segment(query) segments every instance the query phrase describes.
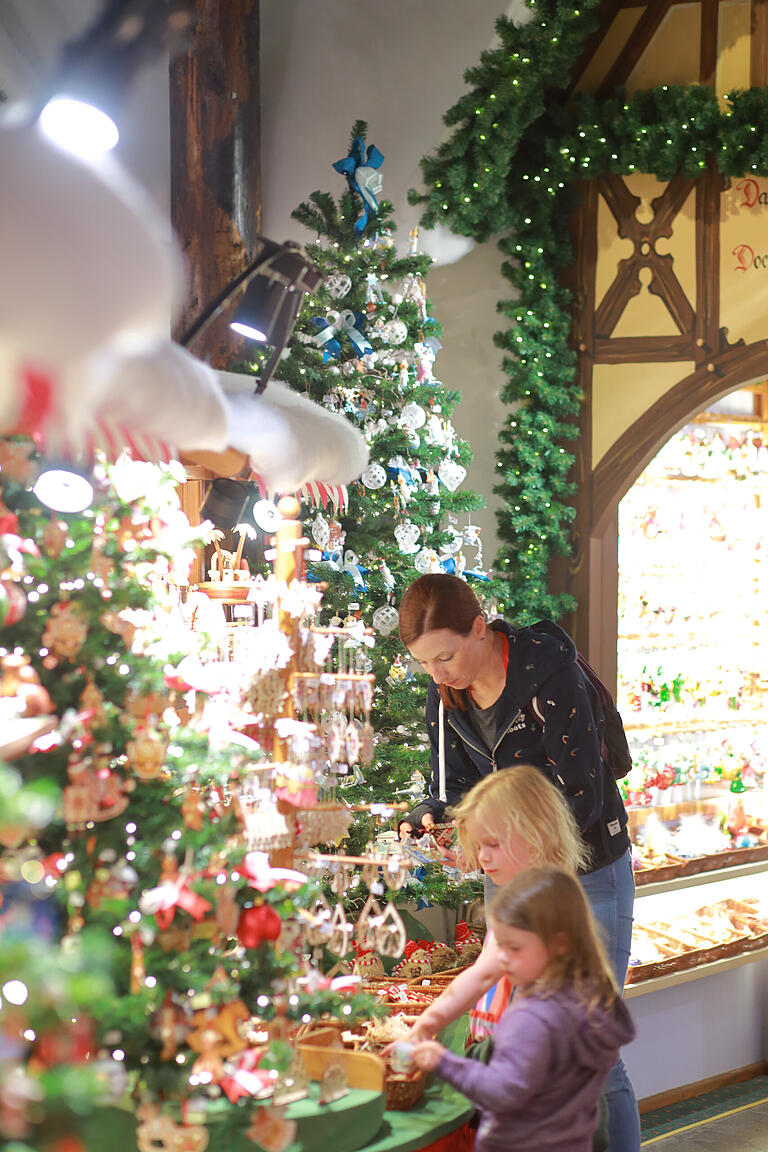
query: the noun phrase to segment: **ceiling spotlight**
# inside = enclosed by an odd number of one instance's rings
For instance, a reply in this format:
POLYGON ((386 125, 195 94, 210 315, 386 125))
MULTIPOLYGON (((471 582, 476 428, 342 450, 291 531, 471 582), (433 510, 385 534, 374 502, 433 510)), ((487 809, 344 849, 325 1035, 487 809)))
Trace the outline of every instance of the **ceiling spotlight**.
POLYGON ((244 271, 233 280, 187 331, 180 341, 186 347, 199 336, 237 294, 244 291, 229 327, 241 335, 272 348, 273 352, 259 374, 255 393, 261 393, 269 380, 291 334, 305 294, 315 289, 322 279, 322 274, 311 262, 299 244, 291 241, 279 244, 264 237, 257 237, 261 246, 257 255, 244 271))
POLYGON ((40 115, 41 127, 57 144, 83 155, 106 151, 114 147, 119 137, 116 119, 121 109, 127 90, 141 66, 163 53, 181 46, 191 26, 191 0, 106 0, 100 14, 81 36, 65 46, 58 69, 47 89, 47 97, 40 115))
POLYGON ((56 96, 47 103, 40 114, 40 126, 49 139, 64 148, 79 155, 96 155, 104 153, 115 147, 119 138, 117 126, 111 117, 92 104, 64 96, 56 96))
POLYGON ((90 507, 94 495, 92 482, 85 473, 71 463, 48 463, 39 474, 33 489, 34 494, 41 503, 53 511, 72 514, 81 512, 90 507))
POLYGON ((314 289, 321 280, 321 274, 310 262, 298 244, 289 241, 282 245, 267 241, 253 275, 237 308, 230 325, 234 330, 271 346, 284 345, 290 335, 300 307, 303 294, 314 289))
POLYGON ((276 531, 283 518, 278 509, 272 500, 262 499, 255 503, 253 509, 253 518, 256 524, 265 532, 272 533, 276 531))
POLYGON ((213 480, 200 509, 201 516, 212 523, 218 529, 229 532, 242 518, 242 514, 249 495, 247 487, 239 481, 221 476, 213 480))

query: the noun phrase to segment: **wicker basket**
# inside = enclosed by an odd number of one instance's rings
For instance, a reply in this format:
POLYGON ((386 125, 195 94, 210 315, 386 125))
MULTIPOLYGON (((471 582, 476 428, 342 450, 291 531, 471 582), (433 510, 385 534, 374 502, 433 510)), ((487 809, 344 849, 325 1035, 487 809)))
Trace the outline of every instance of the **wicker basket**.
POLYGON ((389 1071, 385 1080, 386 1098, 386 1109, 402 1111, 411 1109, 422 1097, 426 1088, 427 1072, 421 1071, 405 1075, 397 1075, 389 1071))
POLYGON ((390 1001, 385 1004, 389 1014, 395 1015, 399 1013, 406 1017, 414 1017, 419 1015, 425 1011, 431 1005, 432 1001, 423 1001, 419 1002, 411 1001, 390 1001))

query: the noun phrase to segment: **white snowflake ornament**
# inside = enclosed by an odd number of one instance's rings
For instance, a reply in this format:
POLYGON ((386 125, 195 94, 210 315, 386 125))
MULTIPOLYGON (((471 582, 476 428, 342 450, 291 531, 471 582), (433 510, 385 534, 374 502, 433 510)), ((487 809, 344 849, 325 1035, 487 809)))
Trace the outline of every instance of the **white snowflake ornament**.
POLYGON ((403 343, 407 339, 408 331, 406 324, 402 321, 398 319, 393 319, 384 323, 379 332, 380 337, 388 344, 397 346, 403 343))
POLYGON ((395 538, 401 552, 405 554, 409 554, 417 551, 420 532, 418 525, 407 519, 395 528, 394 533, 395 538))
POLYGON ((333 273, 326 278, 324 282, 324 286, 333 299, 339 300, 345 297, 351 291, 352 285, 352 281, 350 277, 343 273, 333 273))
POLYGON ((377 632, 384 636, 388 635, 396 629, 398 625, 399 617, 398 611, 391 605, 383 605, 376 609, 372 616, 372 623, 377 632))
POLYGON ((386 482, 386 470, 379 464, 374 462, 367 467, 362 473, 360 478, 365 487, 372 490, 380 489, 386 482))

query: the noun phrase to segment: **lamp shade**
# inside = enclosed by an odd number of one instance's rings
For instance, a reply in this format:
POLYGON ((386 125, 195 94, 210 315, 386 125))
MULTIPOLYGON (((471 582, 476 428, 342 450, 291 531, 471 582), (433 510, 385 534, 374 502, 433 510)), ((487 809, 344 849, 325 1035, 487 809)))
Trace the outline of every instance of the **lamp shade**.
POLYGON ((241 334, 274 347, 282 347, 288 340, 300 308, 303 294, 313 290, 321 280, 321 274, 298 245, 290 241, 280 245, 264 239, 264 247, 230 325, 233 329, 241 334))
POLYGON ((223 531, 228 531, 241 520, 248 496, 248 489, 242 482, 229 478, 217 478, 213 480, 199 512, 203 518, 212 522, 215 527, 223 531))
POLYGON ((230 325, 233 330, 246 337, 273 347, 284 344, 290 335, 302 300, 302 294, 273 281, 257 276, 247 288, 237 308, 230 325))
POLYGON ((83 33, 64 47, 57 71, 47 86, 48 96, 41 119, 46 132, 61 145, 82 153, 97 152, 114 146, 118 137, 116 122, 123 105, 127 90, 141 66, 186 42, 192 23, 192 0, 104 0, 99 13, 83 33))

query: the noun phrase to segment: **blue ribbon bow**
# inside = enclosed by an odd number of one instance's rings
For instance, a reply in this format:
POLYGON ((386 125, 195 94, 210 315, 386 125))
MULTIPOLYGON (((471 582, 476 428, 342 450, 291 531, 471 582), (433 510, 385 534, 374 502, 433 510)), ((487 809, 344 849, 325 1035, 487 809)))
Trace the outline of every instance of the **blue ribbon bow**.
POLYGON ((382 164, 384 157, 374 145, 369 146, 366 157, 364 150, 364 139, 359 136, 354 138, 348 156, 332 164, 333 169, 346 176, 351 190, 359 195, 363 202, 363 209, 355 224, 355 231, 362 233, 368 222, 370 215, 375 214, 378 208, 376 196, 381 190, 381 175, 376 171, 382 164))
POLYGON ((365 319, 364 313, 355 313, 350 310, 345 310, 340 313, 332 312, 326 317, 314 316, 312 322, 319 330, 315 340, 316 344, 323 347, 323 363, 339 357, 341 353, 340 337, 346 334, 359 357, 372 352, 372 347, 362 330, 365 319))
POLYGON ((368 587, 364 576, 370 570, 359 564, 357 555, 350 550, 337 549, 333 551, 323 551, 321 562, 338 571, 351 576, 355 585, 364 591, 368 587))

